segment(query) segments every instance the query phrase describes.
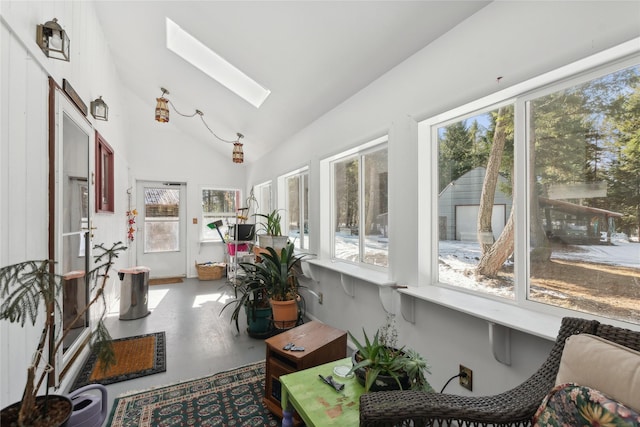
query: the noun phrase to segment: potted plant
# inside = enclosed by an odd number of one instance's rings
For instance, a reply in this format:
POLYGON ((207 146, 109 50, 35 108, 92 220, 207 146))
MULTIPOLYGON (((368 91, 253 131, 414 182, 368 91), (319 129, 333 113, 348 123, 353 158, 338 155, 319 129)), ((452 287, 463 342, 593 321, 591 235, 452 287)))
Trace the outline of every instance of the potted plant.
POLYGON ((256 263, 245 263, 241 264, 246 273, 246 281, 253 286, 264 288, 269 299, 273 314, 274 325, 280 329, 293 327, 297 323, 299 312, 304 306, 304 301, 298 292, 300 287, 298 279, 298 262, 307 254, 295 255, 293 243, 289 243, 279 252, 272 247, 267 247, 265 252, 261 254, 261 261, 256 263))
POLYGON ((63 311, 58 300, 64 281, 64 277, 53 272, 54 261, 48 260, 26 261, 0 268, 0 297, 2 301, 0 308, 0 319, 23 325, 28 321, 35 327, 39 313, 45 321, 31 364, 27 369, 27 379, 22 400, 5 408, 0 412, 3 426, 63 426, 72 414, 71 400, 65 396, 50 395, 52 377, 47 366, 52 366, 54 358, 74 324, 85 315, 88 309, 97 302, 102 302, 103 308, 97 326, 91 333, 90 343, 106 370, 115 360, 115 354, 112 347, 111 338, 102 320, 106 311, 106 302, 104 298, 104 289, 107 283, 109 272, 119 252, 128 249, 120 241, 109 248, 99 245, 94 246, 99 252, 95 258, 96 267, 85 276, 87 281, 97 280, 93 296, 84 309, 80 311, 66 329, 59 332, 55 331, 55 314, 63 311), (46 381, 45 395, 38 397, 38 392, 46 381))
POLYGON ((355 373, 357 379, 365 388, 365 392, 405 389, 433 391, 425 376, 425 372, 430 373, 428 363, 419 353, 405 347, 397 348, 397 332, 392 314, 388 314, 386 324, 377 330, 372 340, 369 338, 363 328, 364 344, 360 342, 349 332, 350 337, 356 348, 352 358, 353 365, 349 373, 355 373))
POLYGON ((228 307, 233 307, 230 321, 235 322, 236 329, 239 333, 239 319, 240 313, 244 310, 247 317, 247 330, 250 336, 259 337, 268 333, 271 329, 271 323, 272 311, 265 288, 262 284, 256 281, 248 280, 246 276, 240 276, 238 281, 229 282, 234 289, 235 299, 226 303, 221 310, 220 315, 228 307))
POLYGON ((281 226, 282 218, 280 213, 280 209, 275 209, 268 214, 254 214, 257 216, 265 218, 266 222, 260 223, 264 232, 263 234, 258 234, 259 246, 262 248, 272 247, 278 251, 285 247, 288 240, 288 236, 283 236, 281 226))

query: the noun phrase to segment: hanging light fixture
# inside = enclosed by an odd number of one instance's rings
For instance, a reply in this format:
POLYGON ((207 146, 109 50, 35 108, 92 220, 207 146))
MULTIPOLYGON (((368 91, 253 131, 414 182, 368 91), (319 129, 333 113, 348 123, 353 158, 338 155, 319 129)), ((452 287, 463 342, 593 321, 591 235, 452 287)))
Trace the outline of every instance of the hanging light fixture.
POLYGON ((36 41, 38 45, 47 57, 65 61, 70 61, 69 45, 70 41, 66 32, 57 22, 58 22, 57 18, 53 18, 53 20, 37 26, 37 30, 36 41))
POLYGON ((102 96, 99 96, 99 98, 91 102, 90 105, 91 113, 94 118, 98 120, 108 121, 108 105, 102 100, 102 96))
POLYGON ((202 122, 209 132, 217 139, 226 143, 233 144, 232 159, 234 163, 243 163, 244 159, 243 144, 239 141, 244 137, 242 133, 237 133, 237 140, 227 140, 220 137, 211 129, 204 119, 204 113, 200 110, 196 109, 193 114, 184 114, 177 110, 174 104, 168 99, 163 96, 170 93, 166 88, 161 88, 162 94, 160 98, 156 98, 157 103, 155 113, 155 119, 159 122, 165 123, 169 121, 169 106, 171 106, 176 113, 181 116, 190 118, 191 117, 199 116, 202 122))
POLYGON ((162 94, 160 98, 156 98, 157 103, 155 111, 155 120, 159 122, 164 123, 169 122, 169 115, 168 100, 164 96, 165 94, 169 94, 169 91, 164 88, 161 88, 162 94))
POLYGON ((234 163, 243 163, 244 160, 243 145, 239 140, 243 138, 243 134, 237 133, 238 139, 234 142, 234 146, 232 154, 232 159, 234 163))

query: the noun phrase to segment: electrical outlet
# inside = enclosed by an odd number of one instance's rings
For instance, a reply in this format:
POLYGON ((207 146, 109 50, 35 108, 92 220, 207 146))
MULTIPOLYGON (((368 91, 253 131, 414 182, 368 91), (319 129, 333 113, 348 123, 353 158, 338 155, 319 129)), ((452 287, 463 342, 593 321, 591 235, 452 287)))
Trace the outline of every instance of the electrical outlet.
POLYGON ((472 391, 473 380, 472 371, 472 370, 462 365, 460 365, 459 370, 459 384, 470 391, 472 391))
POLYGON ((318 294, 318 302, 321 306, 323 303, 323 294, 324 293, 320 292, 318 294))

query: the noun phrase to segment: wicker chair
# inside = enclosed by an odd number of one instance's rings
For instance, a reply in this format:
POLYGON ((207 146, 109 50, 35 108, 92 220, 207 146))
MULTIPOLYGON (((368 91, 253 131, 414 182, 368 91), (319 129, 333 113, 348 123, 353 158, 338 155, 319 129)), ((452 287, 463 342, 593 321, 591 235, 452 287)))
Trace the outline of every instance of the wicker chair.
POLYGON ((360 399, 360 426, 440 426, 444 425, 477 426, 529 426, 533 416, 543 399, 554 386, 565 341, 570 335, 582 333, 592 334, 636 350, 640 351, 640 332, 602 324, 596 321, 574 318, 564 318, 555 343, 548 358, 538 371, 522 384, 506 392, 496 395, 475 397, 413 391, 397 391, 364 393, 360 399))

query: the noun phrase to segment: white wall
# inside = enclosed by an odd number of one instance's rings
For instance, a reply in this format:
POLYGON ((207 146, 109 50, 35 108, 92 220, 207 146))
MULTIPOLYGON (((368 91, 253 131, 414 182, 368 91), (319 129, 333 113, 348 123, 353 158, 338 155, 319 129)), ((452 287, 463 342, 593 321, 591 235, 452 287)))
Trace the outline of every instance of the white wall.
MULTIPOLYGON (((60 83, 66 77, 86 103, 102 95, 110 107, 110 121, 93 123, 115 150, 115 214, 96 214, 96 241, 107 242, 125 239, 126 190, 134 185, 136 179, 187 181, 188 255, 190 267, 195 260, 220 259, 222 247, 210 245, 198 253, 199 234, 190 219, 199 215, 199 186, 212 185, 248 188, 306 164, 310 165, 310 233, 319 235, 319 163, 322 158, 389 132, 390 222, 393 278, 400 283, 416 284, 418 263, 416 235, 418 186, 417 121, 465 103, 638 36, 640 2, 494 2, 306 128, 254 166, 238 166, 202 141, 178 133, 170 124, 160 125, 151 120, 154 101, 133 99, 117 79, 91 3, 74 1, 10 2, 0 1, 1 24, 0 43, 0 266, 23 259, 47 257, 47 125, 46 118, 47 74, 60 83), (72 38, 72 59, 70 63, 46 59, 34 43, 35 27, 56 15, 72 38)), ((486 322, 431 303, 417 301, 415 325, 398 319, 401 340, 423 353, 433 366, 432 384, 438 388, 464 364, 474 370, 475 395, 501 391, 522 381, 540 365, 552 343, 521 333, 512 333, 512 367, 501 365, 491 357, 486 322)), ((310 312, 319 319, 349 331, 374 330, 385 319, 376 286, 357 281, 354 299, 342 292, 336 275, 324 270, 313 287, 325 293, 323 306, 308 298, 310 312)), ((15 328, 2 321, 0 325, 0 408, 20 399, 26 363, 34 348, 36 330, 15 328)), ((132 249, 120 264, 136 262, 132 249)), ((115 277, 108 295, 117 296, 115 277)), ((454 384, 446 391, 466 393, 454 384)))
MULTIPOLYGON (((492 3, 404 62, 282 144, 281 148, 267 155, 249 168, 247 179, 249 185, 266 181, 306 163, 310 164, 310 228, 312 237, 327 230, 319 230, 320 187, 319 164, 321 159, 389 132, 390 237, 391 278, 400 284, 418 285, 418 265, 427 259, 418 259, 417 225, 418 169, 430 166, 418 164, 417 122, 640 36, 640 2, 534 2, 512 1, 492 3)), ((519 332, 511 332, 512 366, 502 365, 493 358, 489 344, 487 323, 465 314, 424 301, 416 301, 415 324, 407 323, 398 315, 401 343, 414 347, 427 357, 433 368, 430 380, 435 388, 441 387, 447 379, 458 372, 458 364, 462 363, 474 371, 474 394, 480 395, 503 391, 520 383, 539 367, 551 347, 551 342, 519 332)), ((324 302, 321 306, 311 297, 307 298, 309 312, 318 319, 360 335, 363 325, 370 334, 385 320, 376 285, 356 280, 355 297, 347 296, 341 287, 338 274, 323 269, 319 274, 319 282, 308 286, 324 293, 324 302)), ((454 383, 446 391, 464 394, 468 392, 454 383)), ((310 252, 320 253, 316 238, 311 241, 310 252)))
MULTIPOLYGON (((2 56, 0 70, 0 266, 29 259, 44 259, 48 257, 48 119, 48 76, 52 76, 60 86, 66 78, 88 106, 90 101, 102 94, 110 109, 110 121, 97 123, 89 114, 88 119, 106 139, 115 151, 115 214, 95 214, 94 243, 110 243, 126 239, 124 210, 128 180, 128 161, 125 148, 130 142, 124 128, 123 98, 108 49, 104 42, 92 5, 85 2, 13 2, 1 1, 0 6, 0 51, 2 56), (71 37, 71 63, 46 58, 34 42, 36 25, 49 20, 55 15, 71 37)), ((26 376, 26 368, 36 347, 39 328, 20 327, 6 322, 0 322, 0 408, 20 399, 26 376)), ((113 274, 107 292, 111 301, 119 294, 117 276, 113 274)), ((128 264, 127 254, 118 259, 117 269, 128 264)), ((71 371, 66 381, 74 377, 71 371)))
MULTIPOLYGON (((133 98, 119 80, 113 64, 113 58, 105 41, 92 2, 66 1, 4 1, 0 2, 0 50, 2 57, 0 68, 0 234, 0 266, 28 259, 42 259, 48 257, 48 144, 48 75, 52 76, 59 85, 67 78, 86 105, 101 94, 109 107, 109 122, 95 121, 89 114, 88 119, 114 149, 115 213, 94 213, 94 243, 127 242, 126 212, 129 208, 128 189, 132 191, 131 206, 136 207, 135 183, 137 179, 187 182, 187 259, 188 275, 195 276, 195 261, 223 260, 224 252, 221 244, 199 245, 200 225, 192 225, 192 218, 199 218, 201 206, 200 187, 212 185, 245 189, 245 167, 231 162, 231 145, 225 145, 226 152, 223 156, 212 137, 196 141, 193 137, 179 133, 171 123, 162 125, 152 119, 156 101, 133 98), (57 17, 71 39, 71 62, 64 62, 46 58, 35 43, 36 25, 57 17)), ((20 399, 28 363, 35 348, 39 329, 12 325, 7 322, 0 322, 0 408, 20 399)), ((136 264, 136 239, 118 260, 114 270, 136 264)), ((120 284, 116 274, 112 274, 106 292, 110 304, 116 311, 120 284)), ((64 390, 76 372, 71 371, 62 386, 64 390)), ((194 125, 206 129, 194 120, 194 125)))
MULTIPOLYGON (((129 100, 128 112, 131 125, 128 129, 128 136, 132 142, 127 148, 130 162, 132 180, 167 181, 187 183, 187 202, 186 206, 187 230, 187 277, 197 277, 195 262, 216 261, 224 261, 224 249, 221 243, 213 243, 199 244, 201 224, 201 189, 205 186, 223 188, 238 188, 244 191, 246 185, 245 176, 247 166, 233 163, 231 159, 232 145, 219 142, 210 135, 198 118, 186 118, 173 114, 169 123, 159 123, 154 120, 155 99, 141 100, 133 98, 129 100), (196 140, 191 136, 177 130, 173 122, 180 120, 192 120, 194 131, 201 131, 204 140, 196 140), (197 218, 199 224, 193 224, 193 218, 197 218), (220 153, 221 146, 227 152, 220 153)), ((134 194, 133 205, 140 209, 143 204, 143 200, 137 201, 134 194)), ((134 246, 140 242, 134 241, 134 246)))

